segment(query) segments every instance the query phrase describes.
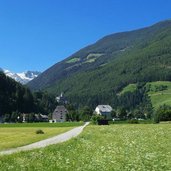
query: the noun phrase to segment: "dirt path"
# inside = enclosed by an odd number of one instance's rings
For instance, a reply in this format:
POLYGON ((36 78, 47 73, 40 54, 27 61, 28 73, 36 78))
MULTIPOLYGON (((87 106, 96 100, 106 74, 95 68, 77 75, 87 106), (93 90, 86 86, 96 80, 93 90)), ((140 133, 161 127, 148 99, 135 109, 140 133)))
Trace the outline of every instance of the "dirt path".
POLYGON ((86 122, 83 126, 80 126, 73 129, 69 131, 62 134, 58 135, 54 137, 39 141, 25 146, 19 147, 13 149, 5 150, 0 152, 0 155, 10 154, 22 151, 26 151, 35 149, 45 147, 50 145, 64 142, 74 137, 78 136, 89 123, 90 122, 86 122))

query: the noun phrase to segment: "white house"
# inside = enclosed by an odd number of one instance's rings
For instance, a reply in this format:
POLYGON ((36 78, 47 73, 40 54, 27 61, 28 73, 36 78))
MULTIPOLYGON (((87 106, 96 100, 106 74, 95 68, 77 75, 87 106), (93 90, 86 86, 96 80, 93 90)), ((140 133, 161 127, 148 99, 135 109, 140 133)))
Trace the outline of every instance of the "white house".
POLYGON ((112 109, 113 108, 109 105, 98 105, 95 110, 95 113, 103 116, 107 119, 112 119, 111 115, 112 109))

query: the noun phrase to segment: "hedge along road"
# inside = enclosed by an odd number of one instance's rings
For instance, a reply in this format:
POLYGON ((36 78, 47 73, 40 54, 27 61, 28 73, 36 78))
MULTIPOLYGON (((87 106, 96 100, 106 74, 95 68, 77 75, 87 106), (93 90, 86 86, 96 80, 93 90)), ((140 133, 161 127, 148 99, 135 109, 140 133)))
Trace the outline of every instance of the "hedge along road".
POLYGON ((14 153, 22 151, 26 151, 35 149, 40 148, 41 148, 51 145, 64 142, 74 137, 78 136, 89 123, 90 122, 86 122, 83 126, 80 126, 73 129, 62 134, 58 135, 54 137, 39 141, 25 146, 19 147, 13 149, 5 150, 0 152, 0 155, 5 155, 14 153))

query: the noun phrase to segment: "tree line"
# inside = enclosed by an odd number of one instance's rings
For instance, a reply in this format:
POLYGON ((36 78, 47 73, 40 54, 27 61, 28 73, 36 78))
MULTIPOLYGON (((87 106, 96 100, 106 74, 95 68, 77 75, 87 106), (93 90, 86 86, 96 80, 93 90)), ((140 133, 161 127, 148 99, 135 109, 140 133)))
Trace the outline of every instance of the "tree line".
POLYGON ((40 91, 32 93, 29 88, 18 83, 4 74, 3 72, 0 72, 0 118, 1 118, 6 114, 8 114, 12 121, 14 120, 16 113, 38 113, 47 114, 51 113, 54 109, 56 105, 55 97, 51 95, 50 95, 46 92, 42 92, 40 91))
MULTIPOLYGON (((160 108, 155 115, 154 113, 151 102, 147 94, 149 87, 145 86, 146 82, 137 83, 137 89, 133 92, 127 92, 121 95, 116 94, 115 92, 111 93, 106 92, 103 94, 93 95, 89 97, 87 96, 81 98, 76 95, 68 99, 69 103, 66 106, 69 112, 67 115, 67 121, 81 121, 79 120, 87 121, 92 118, 95 107, 100 104, 108 104, 112 106, 114 110, 112 112, 112 118, 128 119, 137 118, 150 119, 154 118, 156 121, 158 120, 162 121, 168 119, 170 116, 170 108, 160 108), (163 115, 160 113, 164 113, 163 115)), ((56 100, 54 95, 49 94, 46 92, 36 91, 38 92, 31 92, 30 89, 16 82, 12 79, 6 76, 4 73, 0 72, 0 118, 4 118, 4 121, 11 122, 21 122, 21 115, 24 113, 28 114, 27 119, 28 122, 33 122, 40 121, 33 114, 43 114, 51 116, 57 104, 56 100)), ((157 89, 166 89, 166 87, 154 87, 157 89)))

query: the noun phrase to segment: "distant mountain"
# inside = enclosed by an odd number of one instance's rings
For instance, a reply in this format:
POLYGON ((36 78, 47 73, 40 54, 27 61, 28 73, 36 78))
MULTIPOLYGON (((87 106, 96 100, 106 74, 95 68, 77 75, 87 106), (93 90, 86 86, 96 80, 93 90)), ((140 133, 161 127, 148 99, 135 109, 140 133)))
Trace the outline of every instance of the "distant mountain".
POLYGON ((22 84, 26 84, 30 81, 37 77, 40 73, 41 72, 35 71, 28 71, 20 73, 14 73, 8 70, 0 68, 0 71, 3 71, 6 75, 10 77, 16 81, 21 83, 22 84))
POLYGON ((137 30, 109 35, 101 39, 94 44, 84 48, 62 61, 56 64, 41 74, 36 78, 28 83, 28 86, 33 90, 37 90, 42 89, 54 94, 59 94, 60 92, 64 92, 66 97, 71 101, 78 104, 88 104, 86 105, 95 104, 112 104, 116 97, 115 95, 123 89, 127 85, 131 83, 156 81, 161 80, 166 80, 171 81, 171 20, 166 20, 145 28, 137 30))

